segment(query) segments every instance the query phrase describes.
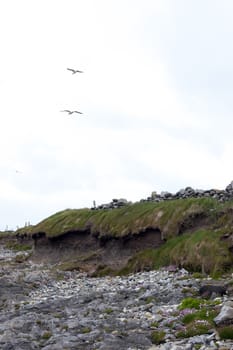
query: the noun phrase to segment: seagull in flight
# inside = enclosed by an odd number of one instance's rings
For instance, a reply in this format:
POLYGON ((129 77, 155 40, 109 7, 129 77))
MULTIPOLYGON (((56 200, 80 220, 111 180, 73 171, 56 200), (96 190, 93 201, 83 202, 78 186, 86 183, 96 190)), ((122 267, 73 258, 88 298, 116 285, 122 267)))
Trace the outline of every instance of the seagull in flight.
POLYGON ((80 73, 83 73, 83 71, 73 69, 69 68, 66 69, 72 72, 72 74, 80 73))
POLYGON ((74 113, 83 114, 82 112, 78 111, 62 110, 61 112, 66 112, 70 115, 74 113))

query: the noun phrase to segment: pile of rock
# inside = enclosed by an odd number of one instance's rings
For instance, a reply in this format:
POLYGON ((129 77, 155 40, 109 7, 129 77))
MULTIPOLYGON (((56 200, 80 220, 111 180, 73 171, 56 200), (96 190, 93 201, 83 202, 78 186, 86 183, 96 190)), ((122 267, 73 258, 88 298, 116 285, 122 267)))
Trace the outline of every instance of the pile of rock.
POLYGON ((210 197, 218 200, 222 202, 228 200, 233 199, 233 180, 226 188, 225 190, 212 189, 208 190, 194 189, 191 187, 187 187, 184 189, 179 190, 177 193, 173 194, 169 192, 164 191, 159 194, 156 193, 158 192, 153 191, 151 195, 151 196, 146 199, 142 199, 141 202, 151 201, 156 202, 164 201, 165 200, 193 198, 201 198, 205 197, 210 198, 210 197))
POLYGON ((110 203, 104 204, 100 204, 102 205, 96 206, 94 205, 91 209, 91 210, 102 209, 112 209, 121 208, 123 206, 130 204, 130 201, 129 203, 126 199, 122 198, 119 198, 121 199, 113 199, 110 203))
MULTIPOLYGON (((145 199, 141 199, 140 202, 159 202, 167 200, 183 199, 190 198, 212 198, 216 199, 221 202, 233 199, 233 180, 226 188, 225 190, 211 189, 210 190, 194 189, 191 187, 187 187, 178 191, 174 194, 170 192, 166 191, 162 191, 160 194, 155 191, 153 191, 151 195, 145 199)), ((123 198, 120 199, 114 199, 109 203, 103 204, 96 206, 94 200, 94 205, 90 210, 107 209, 116 209, 126 205, 132 204, 133 203, 123 198)))

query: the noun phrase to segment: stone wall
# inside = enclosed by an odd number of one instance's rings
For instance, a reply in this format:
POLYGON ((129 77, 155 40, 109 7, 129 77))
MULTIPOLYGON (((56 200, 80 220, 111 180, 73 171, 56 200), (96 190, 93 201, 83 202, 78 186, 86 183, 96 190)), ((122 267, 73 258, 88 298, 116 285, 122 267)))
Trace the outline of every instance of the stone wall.
MULTIPOLYGON (((161 192, 160 194, 155 191, 152 192, 151 196, 145 199, 141 199, 140 202, 159 202, 167 200, 181 199, 192 198, 197 198, 210 197, 218 200, 222 202, 233 199, 233 180, 226 188, 225 190, 212 189, 208 190, 194 189, 191 187, 187 187, 178 191, 174 194, 166 191, 161 192)), ((101 209, 112 209, 119 208, 126 205, 133 204, 125 199, 113 199, 111 203, 103 204, 91 208, 92 210, 101 209)))
POLYGON ((146 200, 142 199, 141 201, 151 201, 158 202, 166 200, 179 199, 193 198, 197 198, 210 197, 218 200, 222 202, 228 200, 233 199, 233 180, 226 188, 225 190, 212 189, 208 190, 194 189, 191 187, 187 187, 184 189, 179 190, 177 193, 173 194, 169 192, 165 192, 165 191, 158 194, 154 191, 146 200))

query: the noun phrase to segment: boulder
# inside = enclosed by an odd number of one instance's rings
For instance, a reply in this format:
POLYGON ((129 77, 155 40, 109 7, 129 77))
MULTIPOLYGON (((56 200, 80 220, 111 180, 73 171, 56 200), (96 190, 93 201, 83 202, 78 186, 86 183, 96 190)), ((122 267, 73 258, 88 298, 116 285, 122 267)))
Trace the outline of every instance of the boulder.
POLYGON ((223 305, 219 314, 214 318, 214 322, 217 324, 215 325, 232 324, 233 320, 233 301, 228 301, 223 305))
POLYGON ((222 296, 227 293, 227 288, 225 286, 217 285, 208 284, 201 286, 199 290, 199 294, 204 298, 211 298, 219 296, 222 296))

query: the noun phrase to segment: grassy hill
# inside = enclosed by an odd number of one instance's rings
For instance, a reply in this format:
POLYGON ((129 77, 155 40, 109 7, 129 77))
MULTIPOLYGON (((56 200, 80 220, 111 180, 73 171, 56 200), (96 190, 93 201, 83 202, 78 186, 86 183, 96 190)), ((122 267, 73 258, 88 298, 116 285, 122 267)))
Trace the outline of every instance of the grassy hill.
POLYGON ((213 198, 191 198, 179 200, 170 200, 158 203, 148 202, 131 204, 120 208, 111 210, 69 209, 59 212, 47 218, 36 225, 19 229, 16 233, 32 235, 42 231, 49 240, 57 239, 71 232, 76 233, 85 232, 100 239, 119 239, 138 236, 148 229, 156 229, 160 231, 164 243, 158 249, 143 249, 130 257, 127 264, 119 272, 126 273, 147 268, 157 268, 161 266, 173 264, 185 267, 194 271, 204 271, 210 273, 217 273, 223 271, 231 270, 233 262, 232 248, 233 244, 233 201, 221 203, 213 198))
MULTIPOLYGON (((28 227, 20 228, 17 232, 19 233, 24 232, 28 233, 45 232, 47 237, 56 237, 62 235, 67 232, 79 230, 82 231, 90 229, 91 233, 101 236, 120 237, 130 234, 137 234, 148 227, 160 228, 163 233, 165 238, 170 238, 177 234, 181 226, 198 218, 204 217, 208 218, 211 223, 217 222, 225 211, 231 207, 233 211, 233 201, 222 203, 210 198, 202 198, 200 199, 190 199, 166 201, 158 203, 148 202, 131 204, 118 209, 111 210, 67 209, 57 213, 45 219, 36 225, 28 227)), ((226 225, 228 221, 226 218, 226 225)))

